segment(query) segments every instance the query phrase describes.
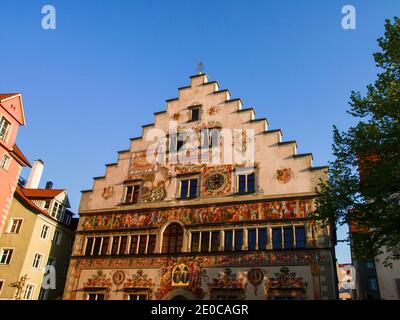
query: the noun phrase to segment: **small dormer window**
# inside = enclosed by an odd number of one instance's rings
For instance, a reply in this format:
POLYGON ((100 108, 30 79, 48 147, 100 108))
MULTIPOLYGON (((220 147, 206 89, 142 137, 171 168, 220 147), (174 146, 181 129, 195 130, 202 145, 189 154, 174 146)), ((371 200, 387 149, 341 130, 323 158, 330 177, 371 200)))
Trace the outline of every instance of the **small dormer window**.
POLYGON ((63 208, 62 204, 56 201, 54 201, 54 204, 52 209, 51 216, 57 219, 58 220, 60 220, 62 214, 63 208))
POLYGON ((198 121, 200 118, 200 112, 201 108, 199 107, 194 107, 190 109, 190 121, 198 121))

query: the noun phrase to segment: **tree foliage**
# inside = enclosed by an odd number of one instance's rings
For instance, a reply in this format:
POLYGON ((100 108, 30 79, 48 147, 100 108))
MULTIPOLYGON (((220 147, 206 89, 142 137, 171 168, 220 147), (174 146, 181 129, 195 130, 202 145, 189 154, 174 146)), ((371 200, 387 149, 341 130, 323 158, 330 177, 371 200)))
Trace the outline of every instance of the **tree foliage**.
MULTIPOLYGON (((400 259, 400 19, 396 17, 392 20, 386 20, 384 36, 377 40, 381 50, 374 54, 374 59, 379 70, 375 83, 367 86, 367 91, 364 96, 359 92, 352 92, 349 103, 350 107, 349 114, 360 121, 345 132, 341 132, 334 125, 333 132, 333 153, 336 161, 331 162, 327 181, 320 184, 317 193, 317 207, 315 219, 341 225, 348 223, 357 232, 351 233, 353 255, 359 259, 371 259, 386 250, 388 255, 385 263, 390 265, 392 260, 400 259)), ((350 241, 350 236, 345 241, 350 241)))

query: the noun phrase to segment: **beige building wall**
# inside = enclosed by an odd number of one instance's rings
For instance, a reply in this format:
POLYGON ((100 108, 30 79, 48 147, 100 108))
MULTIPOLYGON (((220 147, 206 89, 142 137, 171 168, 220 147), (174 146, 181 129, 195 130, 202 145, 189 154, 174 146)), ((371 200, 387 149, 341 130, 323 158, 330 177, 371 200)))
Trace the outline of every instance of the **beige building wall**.
POLYGON ((40 291, 43 279, 45 267, 47 264, 49 257, 56 259, 55 265, 56 271, 56 286, 55 290, 50 290, 47 294, 47 299, 55 299, 62 296, 66 274, 65 270, 70 258, 70 249, 75 233, 53 219, 42 214, 37 213, 28 208, 18 200, 14 198, 10 209, 10 213, 7 219, 6 226, 0 239, 0 250, 3 248, 13 248, 14 252, 11 261, 9 265, 0 265, 0 280, 4 280, 2 291, 0 293, 0 299, 15 299, 17 290, 14 286, 24 275, 28 276, 25 282, 25 288, 28 284, 36 286, 30 299, 35 300, 39 298, 40 291), (19 234, 12 234, 8 233, 10 223, 13 218, 20 218, 24 219, 19 234), (53 242, 55 231, 58 230, 62 232, 60 245, 53 242), (37 253, 42 256, 39 268, 34 268, 33 265, 34 258, 37 253), (46 239, 41 238, 42 229, 45 224, 49 229, 46 239))
POLYGON ((379 290, 381 299, 388 300, 400 300, 400 260, 394 261, 392 267, 385 267, 383 263, 388 254, 382 254, 375 260, 375 264, 378 281, 379 286, 379 290))

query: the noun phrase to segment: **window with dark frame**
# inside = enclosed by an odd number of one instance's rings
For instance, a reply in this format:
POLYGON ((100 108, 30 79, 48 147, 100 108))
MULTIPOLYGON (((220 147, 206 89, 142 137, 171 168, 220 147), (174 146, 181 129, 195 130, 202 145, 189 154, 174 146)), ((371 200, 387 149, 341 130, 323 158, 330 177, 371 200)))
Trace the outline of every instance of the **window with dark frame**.
POLYGON ((191 235, 191 252, 199 252, 200 233, 201 232, 193 232, 191 235))
POLYGON ((152 254, 155 253, 156 243, 156 236, 154 233, 153 235, 149 235, 149 238, 147 252, 148 254, 152 254))
POLYGON ((4 265, 10 264, 11 260, 14 250, 12 249, 2 249, 0 257, 0 264, 6 264, 4 265))
POLYGON ((126 190, 125 203, 128 204, 138 203, 139 199, 140 184, 134 184, 134 185, 130 185, 126 187, 126 190))
POLYGON ((198 187, 198 179, 196 178, 194 179, 184 179, 180 180, 180 198, 185 199, 189 198, 193 198, 197 197, 198 187))
POLYGON ((141 254, 147 253, 146 252, 147 236, 148 235, 141 235, 140 238, 139 245, 139 249, 138 253, 141 254))
POLYGON ((255 174, 253 173, 249 174, 242 174, 238 175, 238 193, 251 193, 255 191, 255 174))
POLYGON ((220 231, 212 231, 211 236, 211 250, 212 252, 216 252, 219 251, 220 241, 220 231))
POLYGON ((136 234, 135 236, 131 236, 130 253, 131 254, 136 254, 137 252, 138 241, 138 237, 136 234))
POLYGON ((87 238, 86 246, 85 251, 85 255, 87 256, 91 255, 91 254, 93 243, 94 238, 87 238))
POLYGON ((118 249, 120 237, 113 237, 112 247, 111 252, 112 255, 117 255, 118 253, 118 249))
POLYGON ((260 228, 262 229, 258 229, 258 250, 266 250, 267 246, 267 229, 265 228, 260 228))
POLYGON ((202 232, 201 243, 201 252, 208 252, 209 250, 209 243, 210 239, 209 238, 210 234, 209 231, 205 231, 207 232, 202 232))
POLYGON ((286 249, 290 249, 294 247, 294 240, 293 227, 289 226, 291 227, 285 227, 283 228, 284 242, 284 248, 286 249))
POLYGON ((101 250, 101 254, 103 255, 107 255, 108 253, 108 249, 110 237, 105 237, 104 236, 101 250))
POLYGON ((255 249, 256 251, 256 244, 257 230, 255 229, 251 229, 249 230, 248 231, 248 250, 254 251, 255 249))
POLYGON ((93 256, 98 256, 100 253, 100 248, 102 239, 101 237, 97 237, 94 239, 93 252, 93 256))
POLYGON ((183 230, 182 226, 177 223, 171 223, 165 230, 163 234, 163 238, 162 253, 177 253, 182 252, 183 236, 183 230))
POLYGON ((105 300, 105 294, 103 293, 89 293, 88 296, 88 300, 105 300))
POLYGON ((228 230, 224 232, 225 239, 224 246, 224 250, 227 251, 232 251, 233 249, 233 232, 232 230, 228 230))
POLYGON ((201 108, 199 107, 193 107, 195 108, 190 108, 190 121, 196 121, 200 119, 200 112, 201 108))
POLYGON ((272 231, 272 241, 273 249, 282 249, 282 232, 281 228, 273 228, 272 231))
POLYGON ((14 234, 18 234, 20 231, 22 225, 23 219, 15 219, 15 218, 11 220, 11 227, 9 233, 14 234))
POLYGON ((243 230, 235 230, 235 244, 234 242, 235 251, 240 251, 242 250, 243 242, 243 230))
POLYGON ((306 236, 305 227, 295 227, 296 241, 296 248, 305 248, 306 246, 306 236))
POLYGON ((121 236, 120 246, 119 250, 119 254, 124 254, 126 253, 127 241, 127 236, 121 236))

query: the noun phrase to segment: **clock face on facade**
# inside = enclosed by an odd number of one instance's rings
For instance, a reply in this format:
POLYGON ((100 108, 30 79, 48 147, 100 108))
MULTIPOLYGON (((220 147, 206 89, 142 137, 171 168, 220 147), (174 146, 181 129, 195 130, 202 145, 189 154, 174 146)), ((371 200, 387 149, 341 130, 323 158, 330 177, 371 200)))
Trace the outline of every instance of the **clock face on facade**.
POLYGON ((224 174, 220 173, 217 172, 212 174, 208 177, 207 178, 205 183, 206 185, 207 190, 211 192, 217 192, 223 190, 227 182, 226 176, 224 174))

